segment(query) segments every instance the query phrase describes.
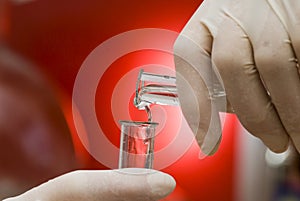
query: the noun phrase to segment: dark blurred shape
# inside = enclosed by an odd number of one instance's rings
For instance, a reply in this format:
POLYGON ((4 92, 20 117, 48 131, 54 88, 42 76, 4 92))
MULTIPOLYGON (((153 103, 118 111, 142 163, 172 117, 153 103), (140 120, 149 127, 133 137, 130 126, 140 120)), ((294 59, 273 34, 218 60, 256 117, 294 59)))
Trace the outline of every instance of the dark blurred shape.
POLYGON ((0 198, 15 195, 23 192, 28 189, 56 176, 69 171, 75 168, 75 157, 70 133, 62 112, 60 107, 44 78, 36 70, 33 66, 10 51, 5 48, 0 46, 0 198))
POLYGON ((300 156, 295 150, 293 156, 287 165, 282 167, 281 172, 282 173, 280 178, 279 179, 277 187, 275 190, 274 195, 272 201, 299 201, 300 199, 300 156))

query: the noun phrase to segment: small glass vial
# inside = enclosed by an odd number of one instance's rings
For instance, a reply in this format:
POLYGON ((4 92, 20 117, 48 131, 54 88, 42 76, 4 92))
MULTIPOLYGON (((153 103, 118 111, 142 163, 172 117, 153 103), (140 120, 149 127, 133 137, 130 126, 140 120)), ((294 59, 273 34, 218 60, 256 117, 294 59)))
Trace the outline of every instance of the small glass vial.
POLYGON ((119 160, 119 168, 146 168, 151 169, 153 168, 154 148, 155 129, 158 123, 152 122, 147 122, 125 121, 120 121, 121 129, 120 151, 119 160))

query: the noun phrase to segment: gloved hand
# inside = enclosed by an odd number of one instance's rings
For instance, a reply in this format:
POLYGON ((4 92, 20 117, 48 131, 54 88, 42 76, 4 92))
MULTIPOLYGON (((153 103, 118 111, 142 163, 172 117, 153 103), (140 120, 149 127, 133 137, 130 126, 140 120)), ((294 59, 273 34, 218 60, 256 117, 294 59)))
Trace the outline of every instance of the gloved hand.
POLYGON ((218 117, 218 111, 234 111, 245 128, 252 134, 258 137, 274 152, 281 152, 286 150, 291 141, 300 152, 300 86, 298 57, 300 57, 300 1, 284 0, 205 0, 189 21, 178 38, 174 47, 177 76, 177 85, 179 93, 179 98, 184 115, 197 138, 199 144, 205 154, 212 154, 216 149, 221 136, 221 129, 218 117), (226 93, 226 98, 222 95, 222 85, 226 93))
POLYGON ((175 184, 175 180, 169 175, 155 170, 128 168, 129 169, 113 170, 105 170, 101 171, 97 170, 91 171, 76 171, 62 175, 39 186, 34 188, 19 196, 2 200, 5 201, 30 201, 34 200, 45 201, 61 201, 65 200, 80 201, 121 201, 149 201, 158 200, 166 196, 173 191, 175 184))

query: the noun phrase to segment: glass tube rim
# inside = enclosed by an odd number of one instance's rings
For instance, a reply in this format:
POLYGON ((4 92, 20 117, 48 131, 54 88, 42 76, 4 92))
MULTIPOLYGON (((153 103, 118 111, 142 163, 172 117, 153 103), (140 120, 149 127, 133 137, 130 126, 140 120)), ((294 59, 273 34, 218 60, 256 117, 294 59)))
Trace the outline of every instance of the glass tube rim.
POLYGON ((134 121, 124 120, 120 120, 119 123, 120 125, 135 126, 151 127, 155 127, 159 124, 157 122, 153 122, 141 121, 134 121))

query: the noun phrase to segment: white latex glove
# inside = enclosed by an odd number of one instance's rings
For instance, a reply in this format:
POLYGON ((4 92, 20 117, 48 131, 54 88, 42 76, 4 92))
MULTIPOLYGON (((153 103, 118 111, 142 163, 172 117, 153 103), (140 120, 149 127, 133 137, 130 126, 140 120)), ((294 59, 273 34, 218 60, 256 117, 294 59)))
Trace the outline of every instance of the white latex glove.
MULTIPOLYGON (((298 59, 300 55, 300 1, 296 0, 205 0, 192 17, 180 35, 175 44, 175 62, 177 74, 177 84, 179 92, 179 98, 184 115, 195 134, 204 153, 211 154, 216 150, 221 135, 218 117, 218 111, 226 111, 225 98, 213 98, 215 91, 222 91, 223 82, 227 99, 243 125, 249 132, 258 137, 274 152, 281 152, 286 150, 290 140, 300 152, 300 84, 298 59), (191 95, 186 95, 188 88, 192 88, 191 92, 195 95, 196 99, 191 100, 191 95), (217 85, 213 84, 217 77, 222 81, 217 85), (212 76, 212 68, 217 72, 217 76, 212 76)), ((227 107, 227 111, 232 108, 227 107)))
POLYGON ((34 188, 19 196, 2 200, 5 201, 82 201, 152 201, 161 199, 171 193, 175 187, 176 184, 174 179, 170 175, 154 170, 129 168, 129 169, 116 170, 90 171, 76 171, 62 175, 39 186, 34 188))

